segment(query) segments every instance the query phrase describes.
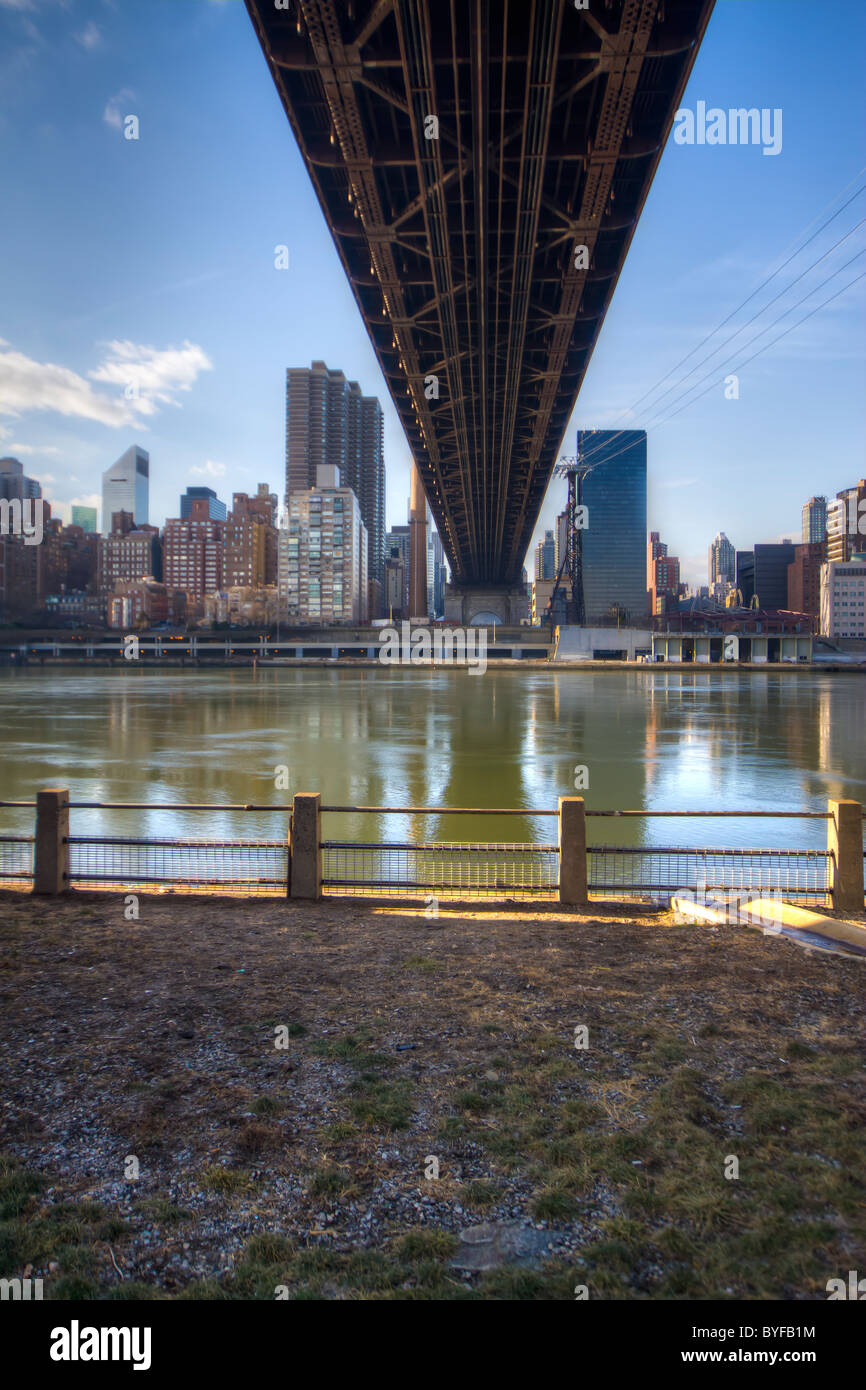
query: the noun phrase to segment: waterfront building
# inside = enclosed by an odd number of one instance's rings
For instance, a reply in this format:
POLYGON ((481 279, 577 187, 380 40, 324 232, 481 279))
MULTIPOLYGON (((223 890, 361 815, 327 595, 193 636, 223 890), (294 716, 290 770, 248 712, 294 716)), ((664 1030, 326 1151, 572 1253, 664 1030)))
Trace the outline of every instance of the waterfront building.
POLYGON ((567 623, 568 604, 571 597, 571 583, 567 576, 563 576, 556 590, 556 575, 549 578, 538 578, 532 583, 531 604, 531 621, 534 626, 550 621, 563 626, 567 623))
POLYGON ((820 613, 820 631, 822 636, 841 639, 866 640, 866 559, 853 559, 842 562, 828 561, 821 566, 820 613))
POLYGON ((279 589, 290 619, 303 623, 364 623, 368 617, 367 533, 361 517, 358 500, 351 489, 341 485, 338 468, 319 466, 316 486, 290 495, 285 526, 281 527, 279 538, 279 589))
POLYGON ((385 580, 384 616, 409 616, 409 586, 411 538, 410 525, 395 525, 386 533, 386 562, 388 570, 385 580))
POLYGON ((102 534, 110 533, 112 514, 125 510, 132 514, 137 525, 146 525, 148 521, 149 495, 149 453, 134 444, 112 465, 102 473, 102 534))
POLYGON ((103 593, 114 592, 118 583, 134 583, 149 575, 158 581, 162 576, 162 547, 158 529, 150 525, 135 527, 131 513, 121 510, 113 515, 111 532, 101 538, 99 550, 99 568, 98 587, 103 593))
POLYGON ((756 544, 751 551, 736 551, 736 585, 741 594, 743 605, 748 608, 754 599, 757 606, 763 609, 786 609, 788 604, 788 566, 795 560, 795 547, 791 541, 786 540, 780 543, 756 544))
POLYGON ((680 584, 680 563, 678 557, 668 555, 668 545, 660 541, 660 533, 651 531, 647 547, 647 595, 648 613, 653 614, 666 611, 671 605, 667 603, 667 599, 676 600, 680 584))
POLYGON ((588 472, 581 478, 581 503, 587 507, 587 526, 582 535, 582 570, 586 624, 636 624, 646 616, 647 607, 646 562, 647 526, 647 461, 646 432, 641 430, 584 430, 577 433, 577 456, 588 472))
POLYGON ((382 581, 385 557, 385 506, 384 417, 378 398, 363 395, 359 383, 348 381, 343 371, 330 369, 323 361, 314 361, 310 368, 289 368, 286 375, 286 467, 285 494, 287 505, 294 492, 304 492, 315 487, 320 466, 338 467, 342 484, 354 492, 369 540, 369 573, 372 578, 382 581))
POLYGON ((257 588, 274 586, 277 580, 277 529, 271 520, 273 513, 270 496, 260 494, 251 498, 245 493, 234 493, 232 511, 226 520, 224 530, 225 553, 224 564, 224 583, 226 587, 257 588))
POLYGON ((188 597, 189 609, 201 613, 204 595, 216 592, 223 587, 224 546, 224 523, 210 518, 207 498, 192 499, 189 517, 166 520, 163 537, 163 577, 167 588, 183 590, 188 597))
POLYGON ((788 565, 787 598, 787 607, 789 611, 807 613, 817 622, 820 615, 821 569, 824 558, 824 539, 794 546, 794 560, 788 565))
POLYGON ((109 628, 127 630, 146 625, 150 626, 163 622, 176 623, 184 620, 186 609, 186 596, 184 592, 173 590, 149 576, 144 576, 136 581, 118 581, 113 592, 106 597, 106 623, 109 628))

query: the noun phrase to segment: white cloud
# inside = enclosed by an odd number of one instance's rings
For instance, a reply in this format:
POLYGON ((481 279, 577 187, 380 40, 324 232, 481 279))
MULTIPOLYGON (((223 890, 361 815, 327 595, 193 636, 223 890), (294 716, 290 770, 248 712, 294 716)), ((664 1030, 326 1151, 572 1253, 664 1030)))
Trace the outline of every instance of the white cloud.
POLYGON ((92 50, 100 46, 102 42, 102 35, 100 30, 94 22, 90 21, 82 32, 76 35, 76 39, 79 44, 87 50, 92 50))
POLYGON ((192 466, 189 470, 190 475, 203 476, 209 476, 215 478, 221 477, 225 475, 227 471, 226 465, 211 460, 207 460, 204 466, 192 466))
MULTIPOLYGON (((7 447, 14 456, 24 455, 59 456, 61 452, 59 448, 52 446, 37 446, 24 444, 14 441, 7 447)), ((0 429, 0 437, 8 436, 13 432, 0 429)))
POLYGON ((187 340, 180 348, 158 349, 143 345, 137 345, 129 340, 108 343, 109 355, 100 367, 88 374, 92 380, 120 386, 135 394, 131 402, 134 408, 147 415, 155 413, 156 404, 177 404, 174 398, 177 392, 190 390, 200 372, 212 369, 212 363, 203 349, 187 340))
POLYGON ((130 89, 123 88, 109 99, 103 113, 103 120, 111 127, 118 130, 122 128, 124 117, 128 113, 123 110, 124 106, 134 99, 135 95, 130 89))
POLYGON ((38 362, 10 348, 8 343, 0 338, 0 413, 15 418, 29 411, 52 411, 67 416, 90 420, 116 428, 142 423, 142 418, 156 414, 160 405, 176 404, 176 393, 189 391, 201 371, 211 369, 212 363, 201 348, 187 341, 179 348, 158 349, 125 341, 110 342, 108 355, 97 369, 87 374, 92 380, 122 387, 122 394, 96 392, 88 380, 59 364, 38 362))

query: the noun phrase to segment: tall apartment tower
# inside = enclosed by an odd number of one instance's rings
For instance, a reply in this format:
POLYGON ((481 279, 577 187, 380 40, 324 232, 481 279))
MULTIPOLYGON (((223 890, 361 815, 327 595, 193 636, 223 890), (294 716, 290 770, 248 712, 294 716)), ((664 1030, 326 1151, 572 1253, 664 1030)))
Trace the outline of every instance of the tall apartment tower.
POLYGON ((102 474, 102 534, 110 534, 112 515, 123 510, 132 513, 136 525, 146 525, 148 521, 149 495, 149 453, 134 444, 111 466, 102 474))
POLYGON ((802 506, 802 544, 807 545, 823 542, 826 538, 827 522, 827 500, 825 496, 811 498, 802 506))
POLYGON ((361 518, 369 536, 368 564, 370 578, 382 582, 385 552, 384 418, 379 400, 362 394, 359 383, 348 381, 343 371, 329 369, 323 361, 314 361, 310 368, 289 368, 286 379, 286 503, 293 494, 316 487, 319 467, 338 467, 342 486, 351 488, 358 500, 361 518))
POLYGON ((647 453, 645 430, 584 430, 577 433, 577 453, 581 463, 592 469, 581 479, 581 503, 588 507, 587 525, 581 540, 584 603, 587 626, 620 622, 640 625, 647 611, 646 560, 647 534, 647 453))
POLYGON ((550 580, 555 579, 557 569, 555 560, 556 550, 554 531, 547 529, 544 534, 544 539, 537 543, 535 553, 535 580, 550 580))
POLYGON ((722 580, 726 580, 733 585, 736 578, 736 552, 733 545, 724 533, 720 532, 716 536, 709 547, 708 560, 708 577, 710 586, 722 580))

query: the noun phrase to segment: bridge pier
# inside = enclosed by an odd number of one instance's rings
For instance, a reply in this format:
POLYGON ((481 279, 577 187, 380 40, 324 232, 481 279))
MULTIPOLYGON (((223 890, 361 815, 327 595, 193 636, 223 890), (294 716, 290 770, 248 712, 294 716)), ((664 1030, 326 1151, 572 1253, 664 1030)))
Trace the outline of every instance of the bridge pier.
POLYGON ((445 591, 444 615, 446 621, 466 627, 475 624, 501 623, 507 625, 516 625, 529 616, 529 601, 522 587, 465 586, 447 585, 445 591))

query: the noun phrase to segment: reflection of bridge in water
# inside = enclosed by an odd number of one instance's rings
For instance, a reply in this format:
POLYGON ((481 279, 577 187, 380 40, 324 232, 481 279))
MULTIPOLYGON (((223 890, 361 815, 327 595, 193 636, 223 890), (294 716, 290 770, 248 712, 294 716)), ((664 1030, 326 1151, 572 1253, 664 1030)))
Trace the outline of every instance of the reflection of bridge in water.
POLYGON ((268 0, 245 1, 417 463, 455 584, 474 595, 463 621, 517 589, 526 552, 574 404, 710 13, 713 0, 611 0, 595 14, 557 0, 527 0, 499 7, 485 0, 454 6, 420 0, 299 0, 285 11, 268 0))

